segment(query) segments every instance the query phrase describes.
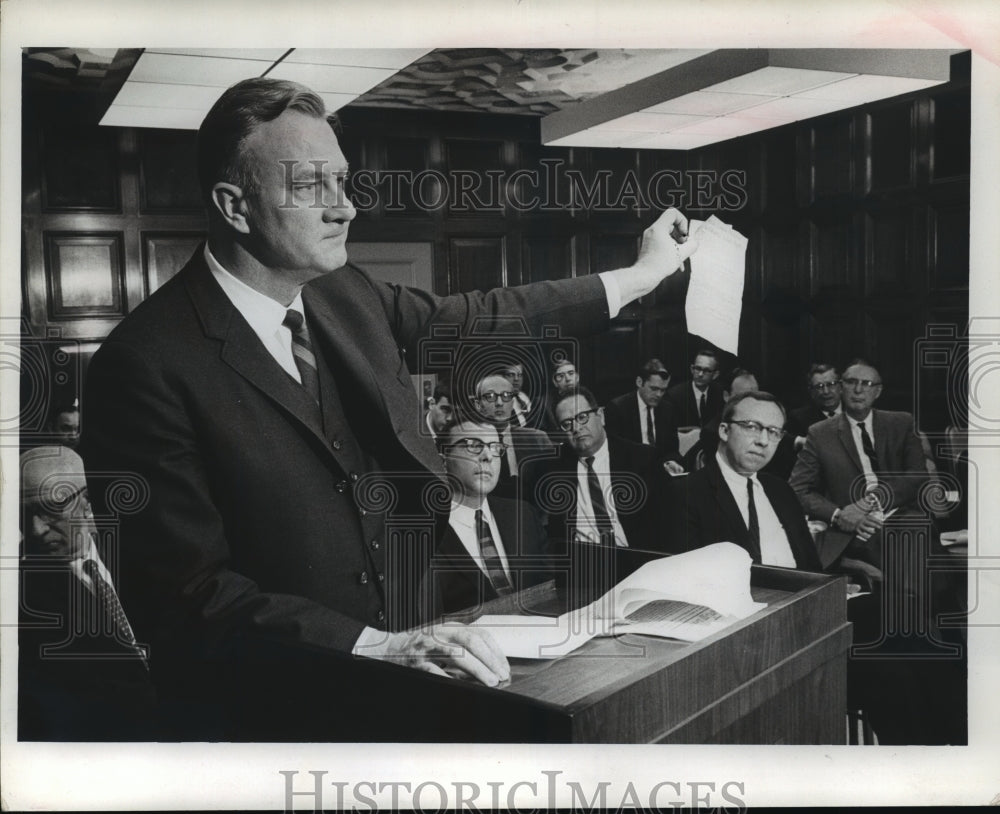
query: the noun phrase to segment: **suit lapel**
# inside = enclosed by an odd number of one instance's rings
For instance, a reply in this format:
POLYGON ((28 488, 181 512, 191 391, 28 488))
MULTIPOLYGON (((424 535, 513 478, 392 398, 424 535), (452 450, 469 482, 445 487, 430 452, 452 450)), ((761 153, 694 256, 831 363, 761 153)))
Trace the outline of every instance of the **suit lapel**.
POLYGON ((317 405, 305 390, 284 371, 263 345, 253 330, 214 280, 199 250, 196 254, 197 263, 186 280, 188 290, 207 335, 222 340, 221 359, 269 398, 277 403, 304 425, 326 445, 317 405))
POLYGON ((842 413, 839 421, 837 425, 837 432, 839 440, 849 458, 855 467, 858 473, 864 472, 854 441, 851 425, 846 413, 842 413))
POLYGON ((749 531, 733 495, 720 470, 717 462, 712 458, 706 466, 707 476, 712 487, 716 502, 726 519, 726 525, 735 530, 739 530, 739 539, 731 541, 746 547, 749 543, 749 531))

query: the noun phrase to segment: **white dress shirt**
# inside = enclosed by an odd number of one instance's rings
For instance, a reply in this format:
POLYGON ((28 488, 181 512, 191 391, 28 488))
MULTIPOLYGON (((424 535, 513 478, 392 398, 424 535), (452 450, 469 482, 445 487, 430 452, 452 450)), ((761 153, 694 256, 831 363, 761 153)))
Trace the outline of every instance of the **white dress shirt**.
MULTIPOLYGON (((762 564, 795 568, 796 564, 786 533, 755 473, 749 477, 754 489, 754 501, 757 514, 760 537, 761 560, 762 564)), ((720 449, 715 456, 724 479, 732 494, 741 513, 745 525, 749 528, 749 501, 747 485, 748 477, 737 472, 732 468, 720 449)))
MULTIPOLYGON (((846 417, 850 424, 852 435, 855 444, 865 477, 868 488, 871 489, 877 486, 878 480, 871 466, 870 459, 864 450, 862 442, 861 431, 856 420, 849 417, 846 417)), ((870 410, 863 422, 874 447, 875 441, 873 430, 873 414, 870 410)))
MULTIPOLYGON (((577 533, 594 542, 600 540, 600 534, 594 516, 588 477, 588 468, 585 460, 581 457, 577 462, 578 495, 576 511, 576 525, 577 533)), ((607 438, 601 447, 595 452, 593 466, 605 499, 606 507, 612 524, 616 545, 620 547, 628 547, 628 542, 618 517, 612 493, 610 474, 611 470, 607 438)))
MULTIPOLYGON (((478 532, 475 521, 475 509, 453 501, 449 518, 449 525, 456 534, 469 555, 484 574, 489 576, 481 555, 478 532)), ((489 507, 488 502, 484 500, 480 507, 483 513, 483 518, 489 527, 492 534, 493 540, 505 571, 510 579, 510 570, 505 550, 500 533, 489 507)))
POLYGON ((206 243, 205 260, 213 276, 234 306, 246 320, 269 353, 288 374, 301 384, 300 374, 294 360, 291 330, 282 324, 289 309, 293 309, 305 315, 300 290, 290 305, 286 307, 247 285, 222 267, 210 252, 206 243))

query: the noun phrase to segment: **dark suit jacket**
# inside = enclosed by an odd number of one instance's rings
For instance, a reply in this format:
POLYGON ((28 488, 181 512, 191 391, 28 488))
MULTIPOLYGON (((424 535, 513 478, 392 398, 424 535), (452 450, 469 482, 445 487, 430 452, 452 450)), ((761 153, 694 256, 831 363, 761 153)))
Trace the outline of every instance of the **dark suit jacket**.
MULTIPOLYGON (((736 543, 748 551, 755 562, 761 562, 761 551, 751 542, 749 532, 730 489, 726 483, 714 454, 702 469, 686 477, 676 486, 682 509, 676 512, 670 539, 677 553, 724 541, 736 543)), ((802 510, 794 493, 786 482, 761 471, 758 475, 758 480, 786 533, 797 567, 806 570, 821 571, 820 562, 802 510)))
POLYGON ((544 431, 530 427, 523 427, 511 424, 510 429, 511 439, 517 463, 517 475, 511 474, 505 477, 501 476, 492 494, 497 497, 508 499, 533 501, 532 491, 534 478, 538 467, 554 457, 556 448, 549 436, 544 431))
POLYGON ((18 714, 18 740, 65 741, 155 740, 155 694, 147 671, 130 644, 116 638, 103 622, 103 612, 94 594, 86 588, 66 566, 33 557, 21 561, 21 587, 19 615, 18 714))
MULTIPOLYGON (((819 422, 809 427, 806 444, 800 452, 789 481, 806 513, 812 517, 828 522, 834 511, 859 499, 864 493, 863 471, 847 416, 843 414, 819 422)), ((915 433, 912 415, 902 412, 873 410, 873 429, 875 450, 879 463, 879 481, 887 486, 891 499, 884 508, 915 508, 918 494, 929 478, 920 441, 915 433)), ((821 559, 826 566, 840 555, 854 536, 832 528, 825 533, 821 559)))
POLYGON ((694 395, 690 381, 686 381, 669 388, 666 395, 670 400, 674 408, 674 414, 679 426, 702 426, 715 416, 720 414, 724 405, 723 391, 721 386, 716 382, 711 383, 707 389, 707 401, 705 414, 699 419, 698 407, 694 395))
MULTIPOLYGON (((670 481, 653 449, 608 435, 612 487, 619 519, 630 548, 654 551, 668 551, 668 513, 673 499, 670 481)), ((567 551, 567 543, 573 540, 576 522, 577 494, 577 469, 578 457, 567 443, 558 458, 538 480, 539 507, 549 512, 548 534, 552 553, 567 551)))
MULTIPOLYGON (((497 525, 510 570, 511 582, 516 591, 544 581, 550 577, 546 555, 545 531, 538 511, 528 503, 494 497, 488 497, 489 506, 497 525)), ((490 581, 471 557, 452 528, 447 526, 438 544, 429 574, 436 594, 441 600, 440 612, 450 613, 476 607, 498 596, 490 581)))
MULTIPOLYGON (((393 625, 386 590, 398 581, 404 594, 423 573, 432 551, 433 518, 418 526, 414 544, 400 545, 403 557, 420 548, 416 569, 387 565, 387 551, 403 538, 394 517, 411 510, 430 514, 420 500, 444 472, 437 450, 423 431, 420 404, 411 382, 411 364, 420 365, 419 344, 435 324, 457 326, 459 337, 469 335, 479 316, 518 313, 535 334, 545 325, 560 324, 566 334, 586 333, 606 327, 608 316, 605 291, 597 276, 444 298, 423 291, 379 283, 350 265, 303 288, 305 310, 319 367, 323 414, 302 388, 280 368, 211 276, 200 247, 187 266, 125 319, 105 341, 90 363, 85 397, 88 411, 82 451, 89 473, 136 472, 145 488, 134 504, 118 513, 122 543, 120 594, 140 638, 151 643, 153 679, 185 686, 192 697, 203 698, 207 691, 197 665, 216 664, 222 673, 220 695, 242 674, 237 660, 261 650, 294 655, 299 647, 326 653, 349 653, 363 628, 393 625), (374 480, 362 475, 372 469, 389 474, 374 480)), ((94 480, 90 490, 98 511, 113 513, 117 497, 94 480)))
POLYGON ((819 422, 827 419, 829 417, 811 402, 810 403, 790 411, 789 410, 786 428, 789 434, 793 434, 796 436, 805 436, 812 425, 819 422))
MULTIPOLYGON (((639 396, 637 391, 632 391, 609 401, 604 409, 605 423, 608 432, 621 438, 638 444, 642 444, 642 429, 638 407, 639 396)), ((670 460, 680 463, 679 445, 677 432, 678 426, 671 401, 666 396, 654 410, 654 429, 656 441, 655 448, 662 461, 670 460)))

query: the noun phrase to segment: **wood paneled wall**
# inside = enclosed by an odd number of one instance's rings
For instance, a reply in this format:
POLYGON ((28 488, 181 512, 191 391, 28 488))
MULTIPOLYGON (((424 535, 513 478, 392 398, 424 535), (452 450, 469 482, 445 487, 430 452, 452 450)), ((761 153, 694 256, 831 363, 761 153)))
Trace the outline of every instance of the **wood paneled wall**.
MULTIPOLYGON (((632 263, 644 228, 659 208, 648 192, 700 219, 716 214, 749 237, 739 363, 756 371, 762 383, 790 403, 803 402, 802 376, 812 360, 868 355, 879 361, 886 383, 883 405, 913 410, 918 391, 921 412, 939 426, 948 423, 944 390, 931 391, 915 368, 915 346, 932 323, 966 325, 968 310, 969 142, 970 82, 961 77, 944 86, 690 152, 611 149, 547 149, 538 144, 538 121, 529 117, 361 109, 343 111, 341 140, 352 167, 359 214, 350 234, 358 242, 434 242, 435 289, 442 293, 584 275, 632 263)), ((24 104, 23 314, 32 336, 97 341, 183 264, 201 239, 205 227, 195 175, 194 132, 99 128, 102 100, 31 92, 24 104)), ((677 275, 641 301, 627 307, 610 332, 583 344, 579 365, 584 380, 605 398, 628 389, 640 362, 658 355, 680 380, 701 339, 687 335, 684 320, 685 275, 677 275)))

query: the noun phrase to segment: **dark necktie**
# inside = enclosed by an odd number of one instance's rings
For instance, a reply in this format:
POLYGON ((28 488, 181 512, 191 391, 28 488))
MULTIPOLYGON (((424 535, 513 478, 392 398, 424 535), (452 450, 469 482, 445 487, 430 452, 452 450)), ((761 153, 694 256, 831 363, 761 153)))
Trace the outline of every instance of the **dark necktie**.
POLYGON ((292 336, 292 350, 295 363, 300 375, 302 385, 318 404, 320 399, 317 366, 303 314, 293 309, 289 309, 282 324, 290 329, 292 336))
POLYGON ((655 433, 655 429, 653 413, 653 408, 647 404, 647 428, 648 444, 654 446, 656 442, 655 433))
POLYGON ((858 422, 858 426, 860 430, 863 451, 869 459, 871 467, 873 472, 877 472, 879 467, 877 456, 876 456, 872 440, 863 422, 858 422))
POLYGON ((759 522, 755 503, 754 492, 754 479, 747 477, 748 503, 748 529, 755 559, 759 559, 760 555, 760 535, 759 522))
POLYGON ((703 424, 706 419, 707 403, 707 395, 703 392, 700 397, 699 404, 699 417, 703 424))
POLYGON ((499 596, 507 595, 512 592, 512 586, 504 569, 489 526, 484 517, 482 510, 475 511, 475 521, 481 556, 489 578, 493 587, 499 596))
POLYGON ((837 415, 836 411, 830 411, 825 413, 826 417, 831 418, 835 417, 837 415))
POLYGON ((116 592, 101 574, 96 561, 92 559, 88 559, 83 562, 83 571, 92 580, 94 592, 105 615, 105 626, 101 629, 107 629, 113 632, 116 639, 128 643, 134 650, 148 670, 148 663, 143 649, 138 646, 135 637, 116 592))
POLYGON ((613 526, 606 505, 598 477, 593 468, 594 456, 584 458, 587 468, 588 486, 594 515, 595 525, 600 535, 602 543, 615 544, 613 532, 613 526))

